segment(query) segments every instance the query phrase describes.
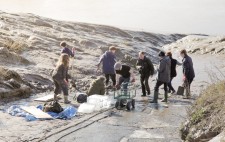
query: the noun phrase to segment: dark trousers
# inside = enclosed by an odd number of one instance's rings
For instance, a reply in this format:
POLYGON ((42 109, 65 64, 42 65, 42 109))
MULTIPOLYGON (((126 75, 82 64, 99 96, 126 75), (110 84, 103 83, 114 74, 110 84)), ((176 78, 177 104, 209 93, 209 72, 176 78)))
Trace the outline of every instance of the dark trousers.
POLYGON ((164 84, 164 88, 165 94, 168 90, 167 85, 169 83, 160 82, 162 81, 157 81, 154 89, 155 92, 159 92, 159 87, 164 84))
POLYGON ((68 96, 68 87, 65 83, 57 81, 58 80, 54 80, 55 87, 54 91, 55 95, 61 94, 62 90, 63 91, 63 95, 66 96, 68 96))
POLYGON ((142 91, 143 95, 146 95, 146 91, 147 89, 147 93, 150 94, 150 88, 148 82, 150 75, 141 75, 140 78, 141 85, 142 87, 142 91))
POLYGON ((168 84, 169 91, 175 91, 175 90, 172 85, 172 81, 174 77, 171 77, 171 79, 169 83, 168 84))
POLYGON ((110 77, 113 83, 113 86, 117 85, 116 84, 116 75, 114 74, 105 74, 106 82, 106 86, 107 86, 109 82, 109 79, 110 77))

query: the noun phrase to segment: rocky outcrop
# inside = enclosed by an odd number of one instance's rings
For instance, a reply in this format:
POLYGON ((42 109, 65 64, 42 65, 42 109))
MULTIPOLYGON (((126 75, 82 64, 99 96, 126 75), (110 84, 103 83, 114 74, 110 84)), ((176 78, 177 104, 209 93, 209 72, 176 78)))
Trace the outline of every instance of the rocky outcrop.
POLYGON ((11 52, 5 47, 0 47, 0 61, 1 59, 0 65, 13 65, 11 64, 16 65, 27 65, 31 63, 28 60, 21 56, 13 52, 11 52))
POLYGON ((0 67, 0 98, 7 98, 14 97, 18 97, 31 94, 32 91, 31 88, 25 85, 24 82, 19 74, 14 71, 10 70, 0 67))
POLYGON ((181 129, 181 139, 187 142, 191 142, 208 141, 215 137, 224 131, 225 125, 225 117, 224 113, 225 107, 224 103, 225 93, 224 95, 225 87, 224 82, 214 84, 209 87, 205 90, 204 90, 200 96, 193 105, 188 111, 188 118, 186 122, 184 124, 181 129))
POLYGON ((167 45, 166 44, 163 48, 168 51, 169 50, 175 51, 175 52, 180 50, 182 49, 186 49, 189 53, 206 54, 225 54, 225 37, 221 36, 210 36, 194 35, 190 35, 188 36, 183 38, 174 43, 167 45))

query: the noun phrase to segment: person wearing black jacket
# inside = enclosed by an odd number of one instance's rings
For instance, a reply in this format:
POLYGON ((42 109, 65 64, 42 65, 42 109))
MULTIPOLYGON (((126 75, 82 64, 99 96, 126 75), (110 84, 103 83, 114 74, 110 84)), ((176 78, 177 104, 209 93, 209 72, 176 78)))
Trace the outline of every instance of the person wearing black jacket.
POLYGON ((176 92, 172 85, 172 81, 174 77, 175 78, 177 75, 176 66, 179 65, 183 65, 175 59, 173 59, 172 54, 171 52, 167 52, 167 54, 166 54, 171 60, 171 75, 170 82, 168 84, 169 89, 168 93, 170 93, 174 94, 176 92))
POLYGON ((193 66, 192 58, 187 55, 187 51, 184 49, 185 50, 181 50, 180 54, 183 58, 182 63, 183 61, 182 67, 183 65, 183 79, 185 86, 184 84, 186 91, 186 97, 185 95, 184 99, 190 99, 191 95, 190 88, 192 82, 195 77, 195 74, 193 66))
POLYGON ((137 69, 139 70, 140 76, 140 80, 142 88, 142 95, 143 97, 146 96, 146 92, 147 90, 147 94, 150 95, 151 91, 150 93, 150 88, 148 83, 149 77, 153 75, 154 73, 154 67, 150 59, 146 57, 144 52, 139 52, 139 58, 136 65, 137 65, 137 69))

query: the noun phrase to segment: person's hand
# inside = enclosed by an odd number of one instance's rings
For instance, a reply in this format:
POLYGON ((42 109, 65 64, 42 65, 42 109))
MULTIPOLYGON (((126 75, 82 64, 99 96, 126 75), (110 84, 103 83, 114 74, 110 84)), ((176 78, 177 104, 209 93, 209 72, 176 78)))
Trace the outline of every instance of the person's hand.
POLYGON ((75 52, 75 47, 74 48, 73 46, 72 51, 75 52))
POLYGON ((116 84, 115 87, 118 91, 120 89, 120 85, 118 84, 116 84))
POLYGON ((183 75, 183 81, 186 81, 186 77, 187 76, 183 75))
POLYGON ((68 87, 69 84, 67 80, 64 80, 65 83, 68 87))
POLYGON ((141 67, 142 66, 137 66, 135 67, 139 70, 141 67))

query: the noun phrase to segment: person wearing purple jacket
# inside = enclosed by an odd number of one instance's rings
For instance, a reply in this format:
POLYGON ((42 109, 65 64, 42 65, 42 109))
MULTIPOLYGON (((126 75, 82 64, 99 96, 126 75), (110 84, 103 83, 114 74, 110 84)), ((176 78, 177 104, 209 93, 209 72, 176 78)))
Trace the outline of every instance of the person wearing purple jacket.
POLYGON ((102 70, 103 68, 103 73, 105 74, 106 82, 105 81, 106 85, 107 86, 108 86, 109 80, 110 77, 113 83, 113 86, 117 85, 116 84, 116 77, 115 73, 114 66, 116 62, 115 51, 116 53, 116 47, 112 46, 110 48, 109 46, 109 51, 107 51, 101 56, 98 64, 97 65, 98 69, 99 69, 101 62, 103 66, 102 70))
POLYGON ((63 40, 60 44, 61 47, 63 47, 62 51, 61 49, 61 54, 66 53, 64 54, 68 54, 70 57, 74 57, 75 49, 76 48, 72 48, 72 51, 68 48, 66 42, 64 41, 63 40))

